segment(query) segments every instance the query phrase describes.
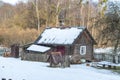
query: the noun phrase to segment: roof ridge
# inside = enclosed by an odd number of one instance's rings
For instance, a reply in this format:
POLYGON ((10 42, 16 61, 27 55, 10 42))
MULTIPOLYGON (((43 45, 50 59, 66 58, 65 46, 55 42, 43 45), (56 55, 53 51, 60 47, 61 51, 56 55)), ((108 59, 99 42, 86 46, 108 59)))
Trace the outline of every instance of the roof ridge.
POLYGON ((76 27, 72 26, 74 27, 46 27, 46 29, 50 29, 54 28, 58 29, 56 28, 61 29, 72 28, 85 29, 87 27, 81 26, 74 26, 76 27))

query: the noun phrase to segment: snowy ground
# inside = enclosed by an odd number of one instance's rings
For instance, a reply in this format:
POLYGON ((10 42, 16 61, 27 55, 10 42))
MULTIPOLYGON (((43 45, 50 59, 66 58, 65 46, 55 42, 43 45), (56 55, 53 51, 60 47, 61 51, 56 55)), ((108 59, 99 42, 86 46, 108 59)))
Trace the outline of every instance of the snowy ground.
POLYGON ((10 58, 6 58, 0 57, 0 80, 3 78, 6 78, 6 80, 10 79, 15 80, 120 80, 120 74, 114 73, 110 71, 102 69, 97 69, 84 65, 86 64, 78 65, 71 65, 71 67, 69 68, 51 68, 46 66, 50 65, 48 63, 34 62, 26 61, 22 61, 19 59, 10 58))

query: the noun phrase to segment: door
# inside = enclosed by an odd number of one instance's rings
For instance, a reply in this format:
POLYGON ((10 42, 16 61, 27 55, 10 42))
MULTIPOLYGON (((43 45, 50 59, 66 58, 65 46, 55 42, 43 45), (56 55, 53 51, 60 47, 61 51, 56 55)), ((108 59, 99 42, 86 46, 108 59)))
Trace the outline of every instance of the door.
POLYGON ((63 46, 57 46, 56 48, 57 50, 55 51, 60 52, 63 54, 61 55, 65 55, 65 47, 63 46))

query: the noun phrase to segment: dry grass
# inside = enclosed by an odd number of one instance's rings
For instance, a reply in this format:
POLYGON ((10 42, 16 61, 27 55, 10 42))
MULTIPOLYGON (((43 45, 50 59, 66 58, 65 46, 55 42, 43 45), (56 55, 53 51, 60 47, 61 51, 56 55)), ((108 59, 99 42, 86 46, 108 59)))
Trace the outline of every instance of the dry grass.
POLYGON ((22 45, 33 42, 37 37, 38 37, 39 33, 36 29, 24 29, 13 27, 15 28, 0 28, 0 43, 4 45, 9 46, 12 44, 17 43, 21 45, 22 45))

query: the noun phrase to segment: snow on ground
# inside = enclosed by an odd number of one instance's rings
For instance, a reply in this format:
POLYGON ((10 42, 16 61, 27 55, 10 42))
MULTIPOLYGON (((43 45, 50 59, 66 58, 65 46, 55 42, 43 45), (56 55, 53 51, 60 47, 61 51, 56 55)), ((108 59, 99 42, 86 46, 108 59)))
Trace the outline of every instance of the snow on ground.
POLYGON ((111 62, 103 61, 97 63, 102 64, 103 64, 115 66, 120 66, 120 64, 116 64, 111 62))
POLYGON ((6 80, 10 79, 15 80, 120 80, 120 75, 107 70, 101 69, 97 69, 84 65, 86 64, 76 65, 71 65, 71 67, 69 68, 54 68, 46 67, 50 64, 46 63, 37 62, 25 61, 21 61, 20 59, 10 58, 6 58, 0 57, 0 79, 5 78, 6 78, 6 80))
MULTIPOLYGON (((113 54, 114 48, 112 47, 108 47, 106 48, 98 48, 94 49, 94 52, 97 54, 102 54, 100 53, 107 54, 113 54)), ((120 48, 117 48, 117 53, 119 56, 120 52, 120 48)))

